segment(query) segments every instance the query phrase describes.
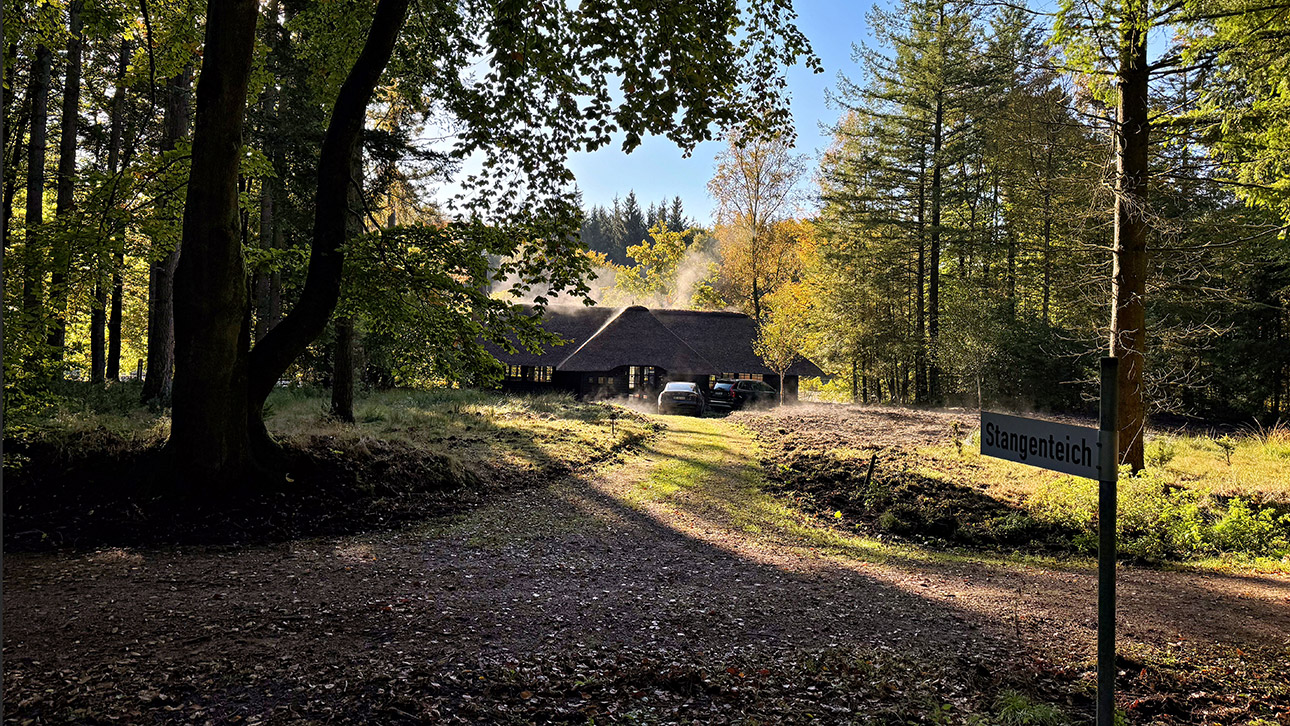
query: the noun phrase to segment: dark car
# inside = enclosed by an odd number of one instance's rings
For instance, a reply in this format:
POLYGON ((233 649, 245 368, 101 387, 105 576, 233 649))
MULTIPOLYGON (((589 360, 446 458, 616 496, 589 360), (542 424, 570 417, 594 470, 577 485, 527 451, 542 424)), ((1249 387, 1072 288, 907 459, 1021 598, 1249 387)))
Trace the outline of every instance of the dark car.
POLYGON ((718 380, 711 392, 710 404, 714 409, 737 410, 745 408, 760 408, 774 406, 778 401, 778 392, 770 386, 760 381, 748 380, 718 380))
POLYGON ((676 412, 687 412, 699 417, 706 411, 707 403, 697 384, 692 382, 669 382, 658 397, 658 413, 665 414, 676 412))

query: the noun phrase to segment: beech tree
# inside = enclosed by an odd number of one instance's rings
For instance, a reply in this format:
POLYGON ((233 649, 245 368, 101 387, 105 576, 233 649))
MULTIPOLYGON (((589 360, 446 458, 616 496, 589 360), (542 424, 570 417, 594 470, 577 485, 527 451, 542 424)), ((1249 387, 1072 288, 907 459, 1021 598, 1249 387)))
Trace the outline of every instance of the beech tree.
POLYGON ((811 343, 811 337, 809 333, 810 305, 806 289, 798 283, 781 287, 768 297, 769 308, 765 317, 758 326, 757 335, 753 342, 753 350, 766 366, 775 371, 779 378, 779 402, 784 403, 784 380, 787 370, 796 362, 803 359, 811 343))
MULTIPOLYGON (((768 2, 716 11, 678 2, 600 0, 576 6, 505 3, 498 7, 435 3, 421 9, 416 36, 402 37, 409 54, 398 59, 403 72, 414 71, 441 108, 465 122, 455 153, 461 156, 480 151, 487 159, 482 173, 467 178, 467 193, 456 206, 456 214, 505 228, 511 241, 495 271, 498 279, 515 276, 519 286, 586 294, 587 257, 575 254, 578 215, 566 160, 571 152, 604 146, 619 132, 624 150, 634 150, 644 134, 663 134, 686 149, 712 136, 711 125, 744 125, 763 134, 787 128, 788 103, 781 93, 783 67, 804 56, 818 68, 785 3, 768 2), (461 69, 483 56, 491 69, 477 82, 467 82, 461 69)), ((201 480, 216 481, 274 465, 276 447, 263 426, 262 409, 269 394, 290 363, 325 329, 341 291, 350 163, 375 88, 400 41, 408 0, 379 0, 360 51, 336 97, 319 159, 308 275, 293 310, 250 349, 245 265, 238 233, 236 149, 240 147, 256 20, 256 3, 237 0, 208 4, 205 61, 197 88, 197 115, 181 255, 176 278, 176 370, 169 455, 201 480)))

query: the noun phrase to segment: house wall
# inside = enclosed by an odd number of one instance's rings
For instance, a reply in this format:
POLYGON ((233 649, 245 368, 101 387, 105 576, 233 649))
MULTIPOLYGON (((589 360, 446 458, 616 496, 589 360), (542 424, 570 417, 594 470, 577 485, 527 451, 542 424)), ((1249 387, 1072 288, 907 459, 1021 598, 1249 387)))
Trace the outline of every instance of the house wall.
POLYGON ((709 375, 693 375, 669 374, 664 378, 660 378, 659 386, 660 390, 668 382, 693 382, 697 384, 704 395, 706 396, 710 393, 709 375))
POLYGON ((787 375, 784 379, 784 398, 785 402, 795 402, 799 400, 799 376, 795 375, 787 375))
MULTIPOLYGON (((548 392, 560 389, 554 381, 542 382, 508 379, 502 382, 500 389, 504 392, 522 394, 528 394, 548 392)), ((569 391, 575 394, 576 391, 569 391)))
MULTIPOLYGON (((628 397, 653 400, 668 381, 696 382, 706 397, 710 392, 709 375, 670 374, 658 368, 657 385, 635 390, 629 386, 628 367, 624 366, 609 371, 591 372, 577 372, 555 371, 550 381, 543 382, 520 379, 504 379, 500 389, 507 393, 529 394, 556 391, 568 392, 580 399, 595 400, 628 397)), ((799 376, 789 375, 784 378, 784 402, 797 402, 799 389, 799 376)), ((779 376, 768 374, 761 379, 768 385, 778 390, 779 376)))

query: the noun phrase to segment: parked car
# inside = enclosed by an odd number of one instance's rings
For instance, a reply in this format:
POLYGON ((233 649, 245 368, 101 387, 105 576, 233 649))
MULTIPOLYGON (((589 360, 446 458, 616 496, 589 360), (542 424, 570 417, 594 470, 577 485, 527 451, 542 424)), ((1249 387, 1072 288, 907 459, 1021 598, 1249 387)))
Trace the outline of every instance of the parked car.
POLYGON ((707 402, 697 383, 689 382, 668 382, 658 398, 658 413, 665 414, 676 412, 687 412, 700 417, 707 410, 707 402))
POLYGON ((763 382, 751 380, 717 380, 711 393, 710 405, 715 409, 734 410, 769 407, 776 405, 778 401, 778 391, 763 382))

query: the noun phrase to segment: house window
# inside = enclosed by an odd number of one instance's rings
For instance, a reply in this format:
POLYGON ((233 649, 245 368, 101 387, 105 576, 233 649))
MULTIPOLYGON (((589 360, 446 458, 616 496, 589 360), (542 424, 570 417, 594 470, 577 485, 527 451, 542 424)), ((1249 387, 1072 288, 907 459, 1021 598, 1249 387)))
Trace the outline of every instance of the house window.
POLYGON ((550 366, 529 366, 507 365, 505 376, 507 380, 520 381, 543 382, 550 382, 553 376, 554 368, 550 366))
POLYGON ((629 366, 628 385, 629 390, 636 391, 643 389, 655 387, 656 383, 657 375, 655 367, 651 366, 629 366))
POLYGON ((764 374, 742 373, 722 373, 717 375, 709 377, 710 382, 709 387, 715 386, 716 380, 745 380, 764 381, 764 374))

